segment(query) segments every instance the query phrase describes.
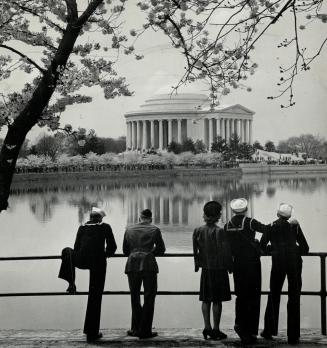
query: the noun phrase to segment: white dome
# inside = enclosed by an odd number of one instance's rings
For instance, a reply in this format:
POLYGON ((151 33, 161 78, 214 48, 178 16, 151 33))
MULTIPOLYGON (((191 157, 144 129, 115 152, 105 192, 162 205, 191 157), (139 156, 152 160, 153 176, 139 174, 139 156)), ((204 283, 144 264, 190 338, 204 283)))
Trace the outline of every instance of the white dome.
POLYGON ((146 100, 144 104, 140 106, 140 111, 148 112, 153 111, 157 112, 164 111, 193 111, 200 110, 203 108, 207 108, 210 103, 210 101, 207 96, 203 94, 187 93, 183 93, 181 94, 157 94, 146 100))

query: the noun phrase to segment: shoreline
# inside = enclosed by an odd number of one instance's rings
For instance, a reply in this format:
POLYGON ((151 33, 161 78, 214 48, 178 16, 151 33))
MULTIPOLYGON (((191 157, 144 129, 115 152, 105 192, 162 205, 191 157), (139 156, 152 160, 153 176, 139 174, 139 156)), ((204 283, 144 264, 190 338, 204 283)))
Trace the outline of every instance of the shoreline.
POLYGON ((170 169, 138 170, 114 171, 94 171, 72 172, 27 173, 15 173, 13 179, 13 184, 24 182, 45 181, 43 182, 74 180, 81 181, 92 179, 115 179, 124 180, 128 179, 149 178, 162 179, 169 178, 200 177, 226 177, 224 176, 241 177, 255 175, 272 176, 270 175, 301 174, 327 174, 327 165, 268 165, 256 164, 252 165, 246 164, 240 164, 239 168, 209 168, 177 167, 170 169))

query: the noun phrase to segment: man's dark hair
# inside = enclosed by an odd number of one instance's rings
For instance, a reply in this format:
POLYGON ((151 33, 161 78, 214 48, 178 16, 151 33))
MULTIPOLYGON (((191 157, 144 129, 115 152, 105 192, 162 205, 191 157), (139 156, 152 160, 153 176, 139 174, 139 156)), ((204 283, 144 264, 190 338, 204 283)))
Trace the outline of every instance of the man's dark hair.
POLYGON ((152 213, 150 209, 143 209, 145 210, 141 211, 141 215, 140 213, 141 218, 150 219, 152 218, 152 213))

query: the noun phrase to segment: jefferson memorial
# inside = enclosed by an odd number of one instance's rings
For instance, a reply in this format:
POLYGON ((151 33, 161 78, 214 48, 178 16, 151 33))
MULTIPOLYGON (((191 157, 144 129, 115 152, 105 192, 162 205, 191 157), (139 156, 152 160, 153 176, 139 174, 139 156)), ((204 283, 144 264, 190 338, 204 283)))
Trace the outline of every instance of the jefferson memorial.
POLYGON ((210 107, 210 101, 207 96, 203 94, 187 93, 175 94, 162 94, 154 95, 136 110, 125 114, 127 129, 126 146, 127 150, 145 150, 149 149, 166 150, 169 144, 173 141, 181 143, 187 138, 194 140, 202 140, 208 149, 216 136, 220 136, 228 142, 232 134, 236 133, 242 141, 252 145, 252 125, 254 112, 239 104, 231 105, 219 105, 212 110, 210 107))

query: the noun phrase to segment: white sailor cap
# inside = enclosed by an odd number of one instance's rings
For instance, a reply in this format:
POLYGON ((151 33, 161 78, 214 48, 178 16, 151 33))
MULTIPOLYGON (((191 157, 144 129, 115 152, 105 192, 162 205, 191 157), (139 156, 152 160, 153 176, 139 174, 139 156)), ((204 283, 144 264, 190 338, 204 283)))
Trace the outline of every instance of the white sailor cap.
POLYGON ((293 210, 293 208, 290 204, 282 203, 281 203, 278 209, 277 214, 281 216, 286 218, 290 218, 292 214, 293 210))
POLYGON ((91 214, 97 214, 101 216, 102 218, 107 215, 105 213, 102 209, 96 207, 92 207, 91 214))
POLYGON ((236 198, 238 199, 234 199, 230 202, 230 206, 233 212, 238 213, 245 212, 247 209, 248 202, 247 201, 245 198, 236 198))

